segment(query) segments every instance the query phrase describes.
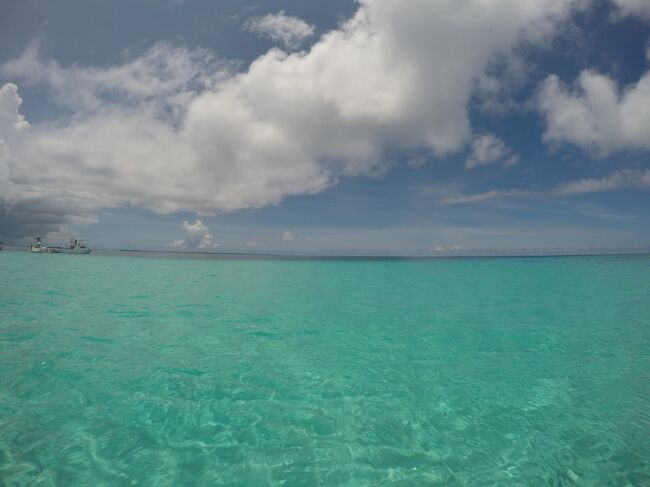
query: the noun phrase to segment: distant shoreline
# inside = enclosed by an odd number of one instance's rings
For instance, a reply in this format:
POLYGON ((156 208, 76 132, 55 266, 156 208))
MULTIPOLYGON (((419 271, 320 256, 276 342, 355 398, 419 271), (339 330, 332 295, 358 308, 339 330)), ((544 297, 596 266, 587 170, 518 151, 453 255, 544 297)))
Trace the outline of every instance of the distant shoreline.
MULTIPOLYGON (((572 253, 558 251, 558 253, 514 253, 510 254, 486 253, 479 251, 455 254, 426 255, 394 254, 337 254, 333 253, 313 254, 300 254, 236 252, 227 252, 180 251, 170 250, 108 249, 94 249, 90 255, 109 256, 136 256, 131 254, 150 256, 158 255, 183 256, 190 258, 204 258, 217 260, 221 258, 234 260, 238 259, 281 260, 426 260, 453 259, 520 258, 586 257, 625 256, 639 256, 650 255, 650 249, 626 249, 596 250, 572 253)), ((17 252, 28 252, 27 248, 20 246, 5 246, 2 251, 17 252)))

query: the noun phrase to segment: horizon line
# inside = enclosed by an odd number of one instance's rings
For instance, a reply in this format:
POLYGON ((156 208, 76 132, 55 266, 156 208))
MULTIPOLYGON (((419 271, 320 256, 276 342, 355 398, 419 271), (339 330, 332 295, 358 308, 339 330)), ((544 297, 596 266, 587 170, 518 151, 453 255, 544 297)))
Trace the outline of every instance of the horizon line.
MULTIPOLYGON (((498 253, 501 249, 488 250, 484 249, 467 250, 466 252, 445 254, 406 253, 402 254, 392 253, 355 253, 351 252, 341 253, 280 253, 271 251, 267 252, 245 252, 229 251, 215 252, 195 250, 156 250, 134 249, 108 249, 99 248, 92 249, 92 253, 132 253, 155 254, 223 256, 233 256, 287 259, 357 259, 361 260, 366 259, 422 260, 466 258, 524 258, 547 257, 581 257, 650 255, 650 248, 619 248, 583 249, 572 252, 565 249, 560 249, 554 254, 552 249, 539 249, 541 253, 527 252, 523 250, 514 251, 510 253, 498 253)), ((17 252, 23 251, 27 252, 23 246, 5 245, 2 250, 17 252)))

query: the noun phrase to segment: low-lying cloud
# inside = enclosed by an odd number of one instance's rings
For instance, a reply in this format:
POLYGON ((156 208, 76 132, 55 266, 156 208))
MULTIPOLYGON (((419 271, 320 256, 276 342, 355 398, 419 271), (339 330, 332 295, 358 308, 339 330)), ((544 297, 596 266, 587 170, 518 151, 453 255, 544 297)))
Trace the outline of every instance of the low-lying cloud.
POLYGON ((182 228, 185 233, 185 239, 175 240, 166 246, 170 248, 184 249, 188 248, 193 249, 216 249, 219 245, 215 237, 211 234, 208 226, 203 223, 200 219, 196 219, 193 223, 186 221, 182 222, 182 228))
POLYGON ((487 201, 489 200, 536 196, 557 197, 626 189, 641 189, 650 188, 650 170, 624 169, 612 172, 601 178, 587 178, 561 183, 553 188, 546 190, 524 190, 520 189, 494 190, 480 193, 448 196, 441 199, 440 203, 447 205, 467 204, 487 201))

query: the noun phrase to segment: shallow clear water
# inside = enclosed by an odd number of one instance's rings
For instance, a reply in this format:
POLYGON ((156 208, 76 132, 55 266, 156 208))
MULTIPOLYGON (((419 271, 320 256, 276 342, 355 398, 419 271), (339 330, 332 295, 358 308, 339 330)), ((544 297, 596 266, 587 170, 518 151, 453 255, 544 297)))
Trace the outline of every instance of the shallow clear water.
POLYGON ((402 261, 301 261, 153 259, 123 257, 44 255, 0 251, 0 485, 550 485, 650 485, 650 260, 649 256, 402 261))

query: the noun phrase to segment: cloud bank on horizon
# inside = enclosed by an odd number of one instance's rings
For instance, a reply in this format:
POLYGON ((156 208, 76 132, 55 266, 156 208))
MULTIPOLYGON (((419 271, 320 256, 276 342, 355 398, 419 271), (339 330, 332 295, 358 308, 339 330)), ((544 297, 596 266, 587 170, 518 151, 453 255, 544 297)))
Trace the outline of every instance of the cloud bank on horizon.
POLYGON ((203 223, 200 219, 196 219, 193 223, 186 221, 182 222, 182 228, 185 234, 185 238, 183 239, 176 240, 166 245, 168 248, 175 249, 179 249, 194 248, 204 250, 215 249, 219 247, 219 244, 211 233, 209 227, 203 223))
MULTIPOLYGON (((35 228, 94 221, 102 210, 131 206, 163 214, 188 212, 203 216, 276 205, 288 196, 319 193, 344 178, 381 174, 391 163, 390 152, 422 150, 435 159, 466 152, 466 169, 487 165, 513 167, 521 158, 502 138, 473 128, 470 103, 475 96, 496 104, 511 82, 512 70, 494 68, 515 65, 524 51, 544 46, 575 13, 593 7, 588 0, 503 0, 459 2, 455 0, 361 0, 355 14, 336 29, 325 33, 305 51, 290 52, 314 35, 314 26, 284 13, 251 18, 242 27, 282 44, 260 56, 244 69, 203 49, 189 49, 160 42, 126 63, 109 67, 61 65, 40 55, 38 43, 31 44, 20 57, 0 65, 0 75, 9 81, 0 88, 0 221, 8 234, 19 237, 31 234, 35 228), (66 114, 57 119, 33 125, 22 115, 20 90, 20 86, 42 86, 66 114)), ((650 152, 650 71, 633 85, 622 88, 609 76, 585 69, 573 89, 551 72, 539 90, 536 108, 544 119, 543 141, 550 145, 572 144, 595 158, 622 151, 650 152)), ((177 246, 211 247, 217 244, 199 219, 184 226, 186 237, 177 246)), ((650 8, 644 0, 612 0, 618 17, 650 18, 650 8)), ((476 195, 467 202, 487 199, 476 195)))

